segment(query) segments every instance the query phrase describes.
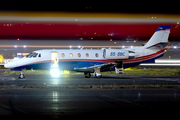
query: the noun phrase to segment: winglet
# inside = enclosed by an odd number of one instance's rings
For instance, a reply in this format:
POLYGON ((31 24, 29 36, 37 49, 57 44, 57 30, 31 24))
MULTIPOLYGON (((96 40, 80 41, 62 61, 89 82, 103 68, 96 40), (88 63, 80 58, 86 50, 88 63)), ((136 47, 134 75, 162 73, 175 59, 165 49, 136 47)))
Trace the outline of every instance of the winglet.
POLYGON ((164 25, 160 26, 159 27, 156 31, 157 33, 157 31, 170 30, 171 28, 171 26, 167 26, 164 25))

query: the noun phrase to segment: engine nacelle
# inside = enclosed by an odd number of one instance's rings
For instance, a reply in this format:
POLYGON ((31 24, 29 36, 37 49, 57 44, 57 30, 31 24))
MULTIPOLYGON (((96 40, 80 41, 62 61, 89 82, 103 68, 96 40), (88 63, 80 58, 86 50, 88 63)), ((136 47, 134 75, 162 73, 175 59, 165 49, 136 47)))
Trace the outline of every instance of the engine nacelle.
POLYGON ((103 57, 107 59, 129 59, 129 51, 125 51, 116 49, 104 49, 103 53, 103 57))

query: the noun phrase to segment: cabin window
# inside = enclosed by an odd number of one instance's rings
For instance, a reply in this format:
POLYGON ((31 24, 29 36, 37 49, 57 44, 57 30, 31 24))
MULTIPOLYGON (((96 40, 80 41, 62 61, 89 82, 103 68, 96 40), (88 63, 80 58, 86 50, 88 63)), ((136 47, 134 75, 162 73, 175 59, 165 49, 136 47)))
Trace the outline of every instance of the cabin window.
POLYGON ((97 58, 99 56, 97 52, 95 55, 97 58))
POLYGON ((89 57, 89 55, 90 54, 86 53, 86 57, 89 57))
POLYGON ((78 53, 78 57, 81 57, 81 55, 82 54, 78 53))
POLYGON ((71 57, 73 57, 73 54, 71 53, 68 55, 71 57))
POLYGON ((41 53, 40 53, 38 57, 41 57, 41 53))
POLYGON ((65 57, 65 54, 63 53, 62 52, 61 57, 65 57))

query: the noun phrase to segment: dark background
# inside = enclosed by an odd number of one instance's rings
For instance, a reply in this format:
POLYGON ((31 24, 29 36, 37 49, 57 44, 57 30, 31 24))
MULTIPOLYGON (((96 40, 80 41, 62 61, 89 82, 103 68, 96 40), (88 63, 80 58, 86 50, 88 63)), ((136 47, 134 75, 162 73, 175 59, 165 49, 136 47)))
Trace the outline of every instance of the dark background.
POLYGON ((99 1, 73 1, 63 0, 65 1, 59 0, 40 1, 36 0, 1 0, 0 3, 0 10, 11 11, 57 11, 61 11, 88 12, 114 12, 133 13, 157 13, 176 14, 180 14, 180 12, 179 8, 180 2, 178 1, 174 2, 168 1, 158 1, 160 2, 154 1, 140 1, 142 2, 134 1, 124 1, 118 0, 120 1, 114 1, 110 0, 101 2, 99 1))

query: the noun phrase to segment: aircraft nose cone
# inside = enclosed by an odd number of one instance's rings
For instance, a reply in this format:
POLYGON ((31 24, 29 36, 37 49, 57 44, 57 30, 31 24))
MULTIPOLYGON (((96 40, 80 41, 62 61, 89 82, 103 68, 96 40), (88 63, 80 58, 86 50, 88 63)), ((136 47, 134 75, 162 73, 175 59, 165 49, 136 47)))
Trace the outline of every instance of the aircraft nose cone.
POLYGON ((9 65, 8 64, 4 64, 4 67, 7 68, 8 68, 9 65))
POLYGON ((16 67, 11 63, 7 63, 3 66, 6 68, 11 68, 16 67))

